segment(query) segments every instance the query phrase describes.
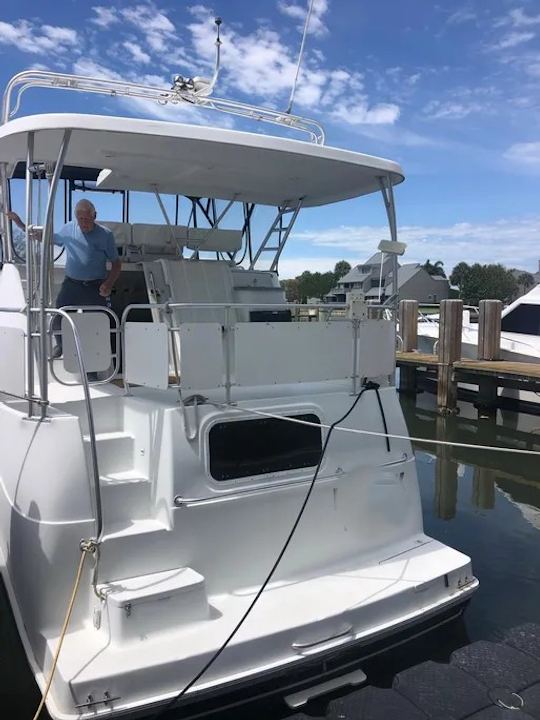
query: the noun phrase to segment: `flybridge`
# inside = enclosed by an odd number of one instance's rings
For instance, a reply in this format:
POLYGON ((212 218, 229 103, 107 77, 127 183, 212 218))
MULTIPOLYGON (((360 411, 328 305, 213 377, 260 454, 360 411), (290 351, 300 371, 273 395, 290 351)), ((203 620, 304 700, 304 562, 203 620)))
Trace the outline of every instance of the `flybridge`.
POLYGON ((193 106, 225 113, 298 131, 308 136, 310 141, 319 145, 324 145, 325 134, 321 125, 314 120, 282 111, 212 96, 213 91, 219 75, 221 41, 219 31, 222 20, 216 17, 216 53, 214 73, 210 80, 201 77, 185 78, 180 75, 175 75, 171 88, 166 88, 108 78, 99 78, 35 70, 25 71, 14 76, 8 84, 3 99, 1 123, 5 124, 16 115, 20 108, 22 97, 25 91, 31 88, 48 88, 106 95, 114 97, 142 99, 155 102, 161 105, 177 105, 188 104, 193 106))

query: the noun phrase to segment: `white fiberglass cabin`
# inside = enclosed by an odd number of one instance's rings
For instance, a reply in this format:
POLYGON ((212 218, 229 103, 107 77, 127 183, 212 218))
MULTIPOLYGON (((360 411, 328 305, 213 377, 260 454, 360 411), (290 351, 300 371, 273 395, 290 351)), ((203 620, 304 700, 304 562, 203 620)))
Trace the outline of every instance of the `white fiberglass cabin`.
MULTIPOLYGON (((21 166, 26 177, 26 267, 14 261, 10 226, 4 217, 0 302, 0 573, 30 666, 43 692, 54 669, 46 703, 54 720, 144 715, 244 689, 247 694, 305 689, 304 700, 316 692, 312 685, 341 676, 362 658, 458 616, 477 585, 469 558, 424 535, 414 456, 409 442, 386 435, 408 435, 394 385, 395 324, 376 316, 360 301, 319 311, 319 322, 301 322, 295 306, 287 305, 277 277, 278 261, 299 210, 382 191, 395 240, 393 186, 404 178, 394 162, 324 146, 320 134, 310 142, 234 131, 128 118, 62 114, 9 118, 9 93, 0 132, 0 163, 4 204, 21 166), (149 192, 163 209, 164 224, 131 224, 128 212, 112 223, 123 265, 112 308, 53 309, 51 250, 55 197, 61 179, 92 176, 98 190, 149 192), (184 223, 172 221, 164 205, 168 195, 188 197, 193 211, 184 223), (275 207, 275 221, 258 239, 251 219, 256 205, 275 207), (62 315, 64 358, 51 359, 51 318, 62 315), (40 219, 35 208, 40 181, 49 197, 40 219), (61 630, 72 590, 77 594, 65 634, 61 630), (233 205, 242 212, 239 228, 226 224, 233 205), (81 556, 86 559, 78 583, 74 580, 81 556)), ((35 72, 16 81, 82 89, 86 80, 35 72)))

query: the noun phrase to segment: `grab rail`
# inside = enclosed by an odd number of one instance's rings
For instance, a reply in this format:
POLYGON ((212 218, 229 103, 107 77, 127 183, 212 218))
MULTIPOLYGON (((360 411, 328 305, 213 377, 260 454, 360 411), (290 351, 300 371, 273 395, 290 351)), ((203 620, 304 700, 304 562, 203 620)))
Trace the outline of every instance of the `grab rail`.
MULTIPOLYGON (((62 310, 73 313, 80 312, 94 312, 99 311, 107 313, 114 320, 114 329, 110 329, 110 335, 120 335, 120 321, 116 313, 108 307, 99 305, 77 306, 63 306, 62 310)), ((92 381, 91 385, 101 385, 112 381, 119 374, 121 354, 119 350, 121 343, 117 343, 116 352, 111 354, 113 361, 113 370, 107 377, 101 380, 92 381)), ((53 358, 51 356, 48 361, 51 374, 56 381, 61 384, 68 387, 79 385, 79 382, 67 382, 59 378, 54 368, 53 358)), ((50 326, 49 333, 56 334, 50 326)))
MULTIPOLYGON (((96 517, 96 541, 99 542, 103 531, 103 523, 100 480, 94 420, 90 395, 90 388, 82 354, 82 347, 78 331, 75 323, 68 313, 62 309, 50 308, 45 308, 46 314, 55 314, 59 315, 67 320, 73 333, 77 359, 81 376, 83 390, 86 409, 90 442, 92 474, 96 517)), ((40 308, 31 308, 30 312, 40 312, 40 308)))
MULTIPOLYGON (((96 518, 96 541, 99 542, 103 531, 103 522, 100 481, 94 421, 90 395, 90 390, 82 354, 82 347, 77 327, 68 313, 61 309, 53 308, 44 308, 45 314, 57 314, 66 319, 73 334, 78 365, 81 375, 90 440, 91 454, 92 483, 96 518)), ((19 308, 10 308, 0 307, 0 313, 13 314, 23 314, 27 311, 27 307, 19 308)), ((44 403, 42 396, 35 398, 25 397, 28 402, 44 403)), ((28 312, 40 313, 42 308, 30 308, 28 312)), ((43 390, 40 386, 40 396, 43 390)))

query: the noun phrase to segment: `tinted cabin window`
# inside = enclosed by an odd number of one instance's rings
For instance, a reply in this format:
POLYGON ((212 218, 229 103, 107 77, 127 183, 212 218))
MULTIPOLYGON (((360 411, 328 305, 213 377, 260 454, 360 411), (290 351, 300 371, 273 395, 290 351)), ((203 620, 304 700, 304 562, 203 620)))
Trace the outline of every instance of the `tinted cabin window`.
MULTIPOLYGON (((298 424, 272 418, 264 418, 254 420, 224 422, 212 426, 209 435, 210 471, 214 479, 220 481, 275 472, 317 466, 322 449, 321 428, 298 424)), ((319 418, 313 414, 290 416, 297 419, 319 424, 319 418)))
POLYGON ((519 305, 510 313, 502 319, 501 326, 502 331, 532 335, 540 335, 540 305, 536 305, 523 303, 519 305))

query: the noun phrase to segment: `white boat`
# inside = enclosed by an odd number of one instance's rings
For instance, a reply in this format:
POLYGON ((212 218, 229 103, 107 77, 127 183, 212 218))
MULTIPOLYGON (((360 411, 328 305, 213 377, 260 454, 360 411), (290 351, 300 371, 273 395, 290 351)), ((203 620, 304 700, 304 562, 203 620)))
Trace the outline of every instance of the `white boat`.
MULTIPOLYGON (((500 359, 516 362, 533 363, 540 363, 540 285, 538 285, 503 309, 501 324, 500 359)), ((418 322, 418 348, 420 352, 432 353, 436 351, 439 334, 438 316, 424 316, 418 322)), ((478 324, 471 322, 470 311, 464 309, 462 333, 462 354, 464 358, 476 359, 478 347, 478 324)), ((540 400, 537 393, 525 390, 504 388, 499 391, 501 395, 522 402, 537 404, 540 400)))
MULTIPOLYGON (((9 119, 13 89, 37 85, 122 95, 121 83, 32 71, 13 80, 5 97, 0 137, 2 196, 22 168, 26 177, 27 228, 43 225, 41 244, 28 228, 27 269, 12 261, 9 224, 5 223, 0 293, 0 570, 28 661, 53 720, 129 717, 224 696, 240 688, 245 696, 301 688, 305 701, 325 678, 337 686, 354 663, 458 616, 478 585, 469 558, 424 534, 414 455, 409 441, 386 438, 384 433, 408 435, 393 382, 395 333, 393 321, 369 319, 362 301, 353 302, 339 318, 324 306, 324 322, 294 322, 294 308, 286 304, 277 276, 278 262, 299 210, 382 191, 395 239, 393 188, 404 176, 395 162, 325 146, 316 124, 263 110, 256 116, 309 132, 311 142, 222 129, 121 117, 55 113, 9 119), (56 311, 50 293, 50 247, 57 190, 62 178, 95 177, 97 189, 150 192, 163 210, 164 224, 132 223, 124 201, 124 216, 111 223, 124 268, 111 311, 93 307, 56 311), (251 218, 255 204, 275 207, 275 219, 257 240, 251 218), (62 316, 64 358, 52 360, 50 319, 62 316), (165 196, 191 204, 190 221, 170 222, 165 196), (49 193, 42 221, 36 217, 35 200, 40 182, 49 193), (78 591, 67 631, 61 629, 72 590, 78 591), (341 426, 375 435, 328 430, 341 418, 341 426), (82 551, 85 561, 79 583, 73 581, 82 551), (99 373, 100 381, 88 382, 89 372, 99 373), (231 216, 238 227, 224 226, 231 216)), ((129 85, 123 94, 205 104, 192 88, 167 91, 129 85)))

